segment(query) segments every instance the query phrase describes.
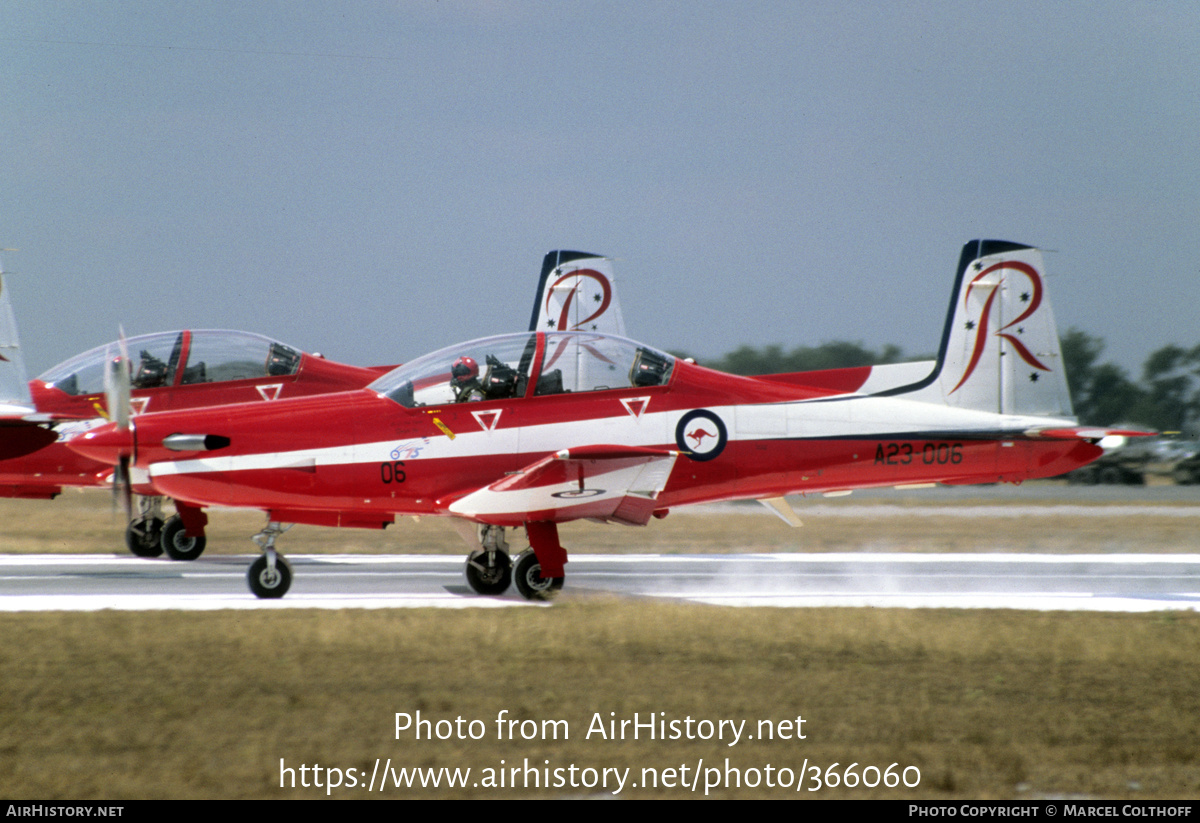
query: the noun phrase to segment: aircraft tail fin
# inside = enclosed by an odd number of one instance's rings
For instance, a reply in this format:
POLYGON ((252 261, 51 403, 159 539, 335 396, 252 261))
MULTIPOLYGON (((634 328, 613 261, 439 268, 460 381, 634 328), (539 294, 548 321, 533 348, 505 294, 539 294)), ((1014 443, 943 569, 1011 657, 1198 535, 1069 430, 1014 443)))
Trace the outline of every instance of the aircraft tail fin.
POLYGON ((0 267, 0 405, 8 404, 32 407, 33 403, 31 397, 23 358, 19 346, 16 323, 7 286, 0 267))
POLYGON ((1046 288, 1041 250, 1021 244, 994 240, 972 240, 963 248, 935 371, 922 383, 888 392, 962 408, 1008 414, 1074 418, 1057 331, 1046 288))
POLYGON ((584 252, 564 251, 551 251, 545 256, 531 320, 530 331, 594 331, 625 336, 625 330, 620 308, 615 292, 612 262, 610 258, 584 252))

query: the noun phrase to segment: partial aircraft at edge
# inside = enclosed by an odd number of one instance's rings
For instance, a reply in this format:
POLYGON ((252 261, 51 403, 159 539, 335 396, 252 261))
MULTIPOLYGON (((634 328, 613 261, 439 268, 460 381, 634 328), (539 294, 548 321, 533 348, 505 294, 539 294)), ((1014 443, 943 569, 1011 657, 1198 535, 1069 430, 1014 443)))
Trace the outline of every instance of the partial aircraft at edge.
POLYGON ((759 498, 789 522, 799 523, 783 495, 888 486, 1014 482, 1064 473, 1098 458, 1101 438, 1124 433, 1076 426, 1038 249, 1004 241, 980 240, 963 248, 937 362, 925 376, 905 383, 897 379, 912 369, 857 369, 745 378, 717 372, 621 337, 592 331, 534 331, 470 341, 417 358, 358 391, 239 406, 144 414, 127 425, 108 424, 71 439, 70 448, 113 465, 124 459, 147 471, 155 487, 194 506, 226 505, 264 509, 268 525, 254 538, 264 551, 248 570, 249 587, 258 597, 280 597, 288 590, 293 573, 274 545, 289 523, 383 528, 399 514, 451 516, 473 546, 466 565, 467 581, 478 594, 502 594, 513 580, 525 598, 545 598, 563 585, 566 552, 559 542, 557 523, 582 519, 642 526, 684 504, 759 498), (532 546, 512 562, 504 534, 523 526, 532 546), (487 367, 481 376, 462 367, 467 362, 487 367))
MULTIPOLYGON (((107 421, 106 372, 122 346, 134 353, 129 369, 131 415, 276 400, 362 388, 394 367, 364 368, 335 362, 250 332, 222 330, 184 330, 142 335, 91 349, 54 367, 30 382, 26 378, 11 301, 0 277, 0 425, 9 424, 0 442, 0 497, 52 499, 66 486, 103 487, 114 483, 114 466, 68 450, 65 441, 107 421)), ((545 256, 531 324, 563 323, 572 328, 582 323, 621 335, 624 331, 614 293, 611 262, 583 252, 553 251, 545 256), (580 309, 585 299, 593 301, 582 314, 580 309)), ((199 507, 175 500, 177 515, 164 518, 163 497, 144 472, 134 472, 131 489, 139 495, 139 511, 126 530, 126 545, 136 556, 153 557, 166 553, 175 560, 193 560, 204 551, 207 517, 199 507)))

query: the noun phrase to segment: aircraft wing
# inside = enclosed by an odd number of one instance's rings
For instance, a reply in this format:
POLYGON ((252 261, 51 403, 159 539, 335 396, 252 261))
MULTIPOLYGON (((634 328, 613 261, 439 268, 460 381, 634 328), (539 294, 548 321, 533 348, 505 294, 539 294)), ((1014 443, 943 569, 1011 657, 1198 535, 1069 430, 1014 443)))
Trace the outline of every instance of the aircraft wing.
POLYGON ((534 521, 560 522, 585 518, 634 525, 646 525, 657 507, 656 499, 666 484, 678 456, 676 451, 609 445, 596 445, 559 451, 539 460, 519 471, 458 499, 449 505, 449 512, 471 519, 498 525, 517 525, 534 521))

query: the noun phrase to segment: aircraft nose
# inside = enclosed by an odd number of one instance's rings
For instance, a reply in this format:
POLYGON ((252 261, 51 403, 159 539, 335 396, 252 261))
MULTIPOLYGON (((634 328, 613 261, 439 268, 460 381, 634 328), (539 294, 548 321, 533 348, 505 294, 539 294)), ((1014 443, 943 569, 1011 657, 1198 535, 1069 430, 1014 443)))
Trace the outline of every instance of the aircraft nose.
POLYGON ((72 438, 66 442, 68 448, 88 458, 112 465, 118 465, 120 458, 133 456, 135 449, 135 433, 132 425, 125 429, 120 428, 117 423, 109 423, 72 438))

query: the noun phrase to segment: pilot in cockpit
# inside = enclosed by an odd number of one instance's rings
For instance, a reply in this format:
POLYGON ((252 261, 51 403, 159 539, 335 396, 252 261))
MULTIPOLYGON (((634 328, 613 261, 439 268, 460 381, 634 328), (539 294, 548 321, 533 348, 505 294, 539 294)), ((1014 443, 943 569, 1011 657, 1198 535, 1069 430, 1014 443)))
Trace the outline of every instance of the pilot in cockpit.
POLYGON ((489 353, 486 357, 487 370, 481 377, 477 361, 468 356, 460 356, 451 367, 451 385, 455 395, 455 402, 465 402, 511 398, 521 394, 520 378, 518 372, 489 353))
POLYGON ((478 401, 484 400, 486 395, 479 379, 479 368, 477 363, 472 357, 462 356, 455 361, 451 368, 451 378, 450 383, 455 396, 455 403, 478 401))
POLYGON ((140 355, 140 361, 138 369, 132 380, 133 388, 143 389, 160 387, 166 385, 169 368, 166 363, 146 350, 141 350, 140 355))

